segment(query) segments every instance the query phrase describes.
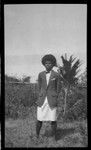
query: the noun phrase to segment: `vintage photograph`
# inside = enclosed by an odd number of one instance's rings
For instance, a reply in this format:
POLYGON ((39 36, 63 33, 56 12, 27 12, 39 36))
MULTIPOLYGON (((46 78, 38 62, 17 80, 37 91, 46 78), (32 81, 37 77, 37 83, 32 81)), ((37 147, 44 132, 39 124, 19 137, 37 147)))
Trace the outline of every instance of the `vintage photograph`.
POLYGON ((12 147, 12 148, 23 147, 29 148, 38 147, 44 148, 55 147, 88 147, 87 118, 87 4, 4 4, 4 32, 5 74, 5 148, 12 147))

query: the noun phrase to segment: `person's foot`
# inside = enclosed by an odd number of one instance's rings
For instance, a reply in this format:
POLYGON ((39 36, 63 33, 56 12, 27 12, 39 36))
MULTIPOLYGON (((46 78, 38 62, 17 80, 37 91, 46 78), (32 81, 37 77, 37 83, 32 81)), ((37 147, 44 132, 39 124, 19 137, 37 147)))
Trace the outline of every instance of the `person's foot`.
POLYGON ((39 142, 39 136, 37 134, 34 139, 35 144, 38 144, 39 142))
POLYGON ((37 145, 44 142, 44 138, 41 136, 36 136, 35 138, 35 142, 37 145))
POLYGON ((39 136, 33 135, 34 136, 30 136, 30 138, 35 145, 38 144, 39 138, 39 136))
POLYGON ((56 140, 56 136, 54 134, 53 139, 55 142, 56 140))
POLYGON ((55 147, 57 143, 57 141, 56 141, 54 136, 50 137, 48 140, 48 144, 53 147, 55 147))

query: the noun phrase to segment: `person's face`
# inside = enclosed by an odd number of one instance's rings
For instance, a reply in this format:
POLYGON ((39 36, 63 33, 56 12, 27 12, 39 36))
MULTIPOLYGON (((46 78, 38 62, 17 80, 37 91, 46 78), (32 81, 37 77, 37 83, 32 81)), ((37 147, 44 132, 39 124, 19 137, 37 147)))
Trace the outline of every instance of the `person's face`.
POLYGON ((47 71, 50 71, 53 67, 53 63, 52 65, 51 61, 46 61, 45 63, 45 67, 47 71))

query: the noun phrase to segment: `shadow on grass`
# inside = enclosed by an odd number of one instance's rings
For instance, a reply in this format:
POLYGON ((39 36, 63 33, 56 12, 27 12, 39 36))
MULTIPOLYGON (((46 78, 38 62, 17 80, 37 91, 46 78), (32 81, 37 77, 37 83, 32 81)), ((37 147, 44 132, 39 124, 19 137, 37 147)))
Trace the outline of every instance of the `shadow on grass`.
MULTIPOLYGON (((66 136, 71 134, 74 133, 75 129, 75 128, 64 129, 58 128, 57 129, 55 137, 57 141, 58 140, 59 140, 65 137, 66 136)), ((53 136, 52 131, 50 130, 46 130, 44 134, 44 136, 49 137, 53 136)))

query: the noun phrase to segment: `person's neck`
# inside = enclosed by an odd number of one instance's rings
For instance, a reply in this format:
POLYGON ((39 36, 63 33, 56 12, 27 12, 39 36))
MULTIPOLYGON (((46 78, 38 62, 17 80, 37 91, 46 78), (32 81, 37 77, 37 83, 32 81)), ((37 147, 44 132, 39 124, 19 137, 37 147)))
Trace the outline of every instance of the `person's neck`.
POLYGON ((46 72, 51 72, 53 70, 46 70, 46 72))

